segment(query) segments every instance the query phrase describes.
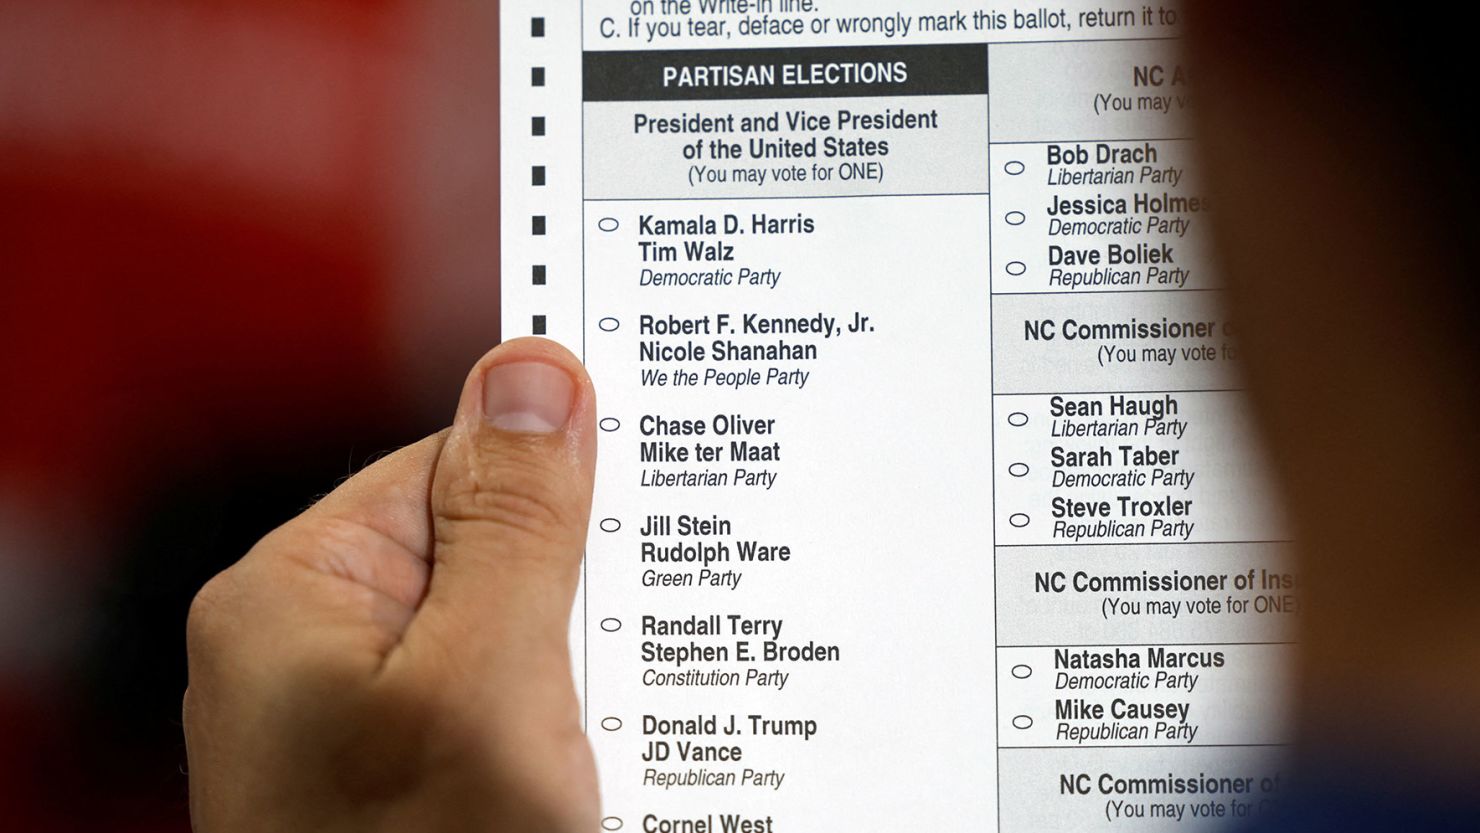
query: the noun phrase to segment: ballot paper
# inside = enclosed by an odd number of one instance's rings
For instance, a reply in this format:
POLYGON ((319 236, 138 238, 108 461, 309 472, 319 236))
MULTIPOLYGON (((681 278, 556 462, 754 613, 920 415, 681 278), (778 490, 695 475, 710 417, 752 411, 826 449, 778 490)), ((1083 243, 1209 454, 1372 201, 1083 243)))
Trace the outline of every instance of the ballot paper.
POLYGON ((504 0, 501 10, 502 332, 555 338, 584 359, 599 392, 600 448, 591 531, 572 623, 572 666, 600 775, 605 830, 675 832, 1203 830, 1255 817, 1281 802, 1291 642, 1301 603, 1285 528, 1251 429, 1236 338, 1209 233, 1217 208, 1198 179, 1190 119, 1197 102, 1175 8, 1134 1, 1062 6, 868 0, 504 0))

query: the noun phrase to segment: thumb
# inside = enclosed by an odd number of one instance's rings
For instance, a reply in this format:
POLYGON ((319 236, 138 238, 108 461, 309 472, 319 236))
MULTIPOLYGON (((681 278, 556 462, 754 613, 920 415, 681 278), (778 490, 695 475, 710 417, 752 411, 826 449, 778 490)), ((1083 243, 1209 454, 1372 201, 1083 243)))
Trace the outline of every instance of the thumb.
POLYGON ((572 690, 568 650, 569 618, 580 571, 590 510, 595 456, 595 394, 582 364, 563 347, 542 339, 520 339, 498 346, 477 363, 465 383, 454 423, 439 456, 429 497, 433 537, 432 570, 425 602, 407 634, 410 649, 423 639, 437 643, 433 655, 451 660, 451 671, 486 695, 508 694, 510 679, 522 680, 517 690, 539 698, 572 690))

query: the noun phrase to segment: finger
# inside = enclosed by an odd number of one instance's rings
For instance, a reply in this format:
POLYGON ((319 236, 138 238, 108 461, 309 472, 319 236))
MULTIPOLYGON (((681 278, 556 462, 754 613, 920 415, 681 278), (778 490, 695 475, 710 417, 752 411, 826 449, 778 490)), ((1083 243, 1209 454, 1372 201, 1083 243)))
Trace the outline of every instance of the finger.
POLYGON ((432 538, 429 505, 433 475, 447 432, 443 431, 389 454, 344 482, 294 521, 313 537, 290 552, 314 569, 337 575, 390 597, 410 611, 416 608, 425 594, 432 554, 432 538))
POLYGON ((595 455, 595 395, 580 361, 563 348, 543 339, 521 339, 499 346, 476 364, 465 385, 454 422, 439 456, 430 497, 433 549, 432 574, 427 596, 406 637, 434 639, 438 654, 454 656, 457 670, 478 683, 524 679, 526 691, 539 691, 545 684, 569 689, 568 625, 589 519, 595 455))
POLYGON ((366 525, 383 534, 406 549, 430 559, 431 534, 428 509, 433 473, 447 434, 444 430, 381 457, 337 486, 333 491, 318 500, 304 515, 334 517, 366 525))
POLYGON ((298 652, 327 651, 370 670, 399 639, 425 592, 429 571, 431 537, 428 504, 434 467, 445 437, 439 433, 392 453, 352 477, 309 509, 266 536, 240 561, 205 585, 192 603, 187 630, 193 686, 215 669, 236 678, 249 672, 260 672, 288 659, 286 645, 298 652))

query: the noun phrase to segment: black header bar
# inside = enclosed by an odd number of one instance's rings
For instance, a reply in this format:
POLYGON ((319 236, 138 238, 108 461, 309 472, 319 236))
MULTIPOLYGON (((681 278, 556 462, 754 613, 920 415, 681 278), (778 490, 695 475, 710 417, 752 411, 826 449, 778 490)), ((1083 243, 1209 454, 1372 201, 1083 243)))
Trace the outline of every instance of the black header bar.
POLYGON ((987 54, 985 45, 958 45, 838 47, 764 49, 584 52, 584 100, 589 102, 853 97, 987 94, 987 54))

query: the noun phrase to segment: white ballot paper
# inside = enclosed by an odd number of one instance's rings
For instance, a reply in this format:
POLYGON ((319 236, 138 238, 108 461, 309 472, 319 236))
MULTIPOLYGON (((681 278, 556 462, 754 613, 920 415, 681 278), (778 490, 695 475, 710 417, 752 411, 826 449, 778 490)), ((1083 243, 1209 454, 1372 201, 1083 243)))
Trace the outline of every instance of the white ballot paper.
POLYGON ((606 831, 757 832, 1204 830, 1260 815, 1282 799, 1281 747, 1292 738, 1285 702, 1299 601, 1284 528, 1251 432, 1232 320, 1211 254, 1210 203, 1198 181, 1188 120, 1196 98, 1178 48, 1178 11, 1140 2, 1053 7, 860 0, 504 0, 501 11, 502 324, 505 337, 546 334, 582 356, 599 389, 600 457, 584 575, 573 616, 572 663, 600 773, 606 831))

